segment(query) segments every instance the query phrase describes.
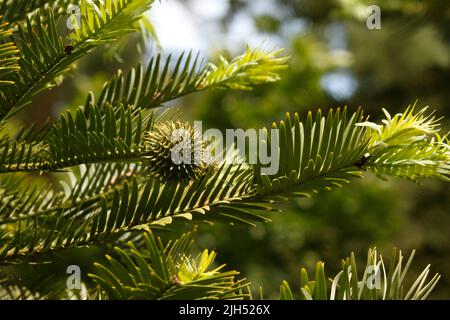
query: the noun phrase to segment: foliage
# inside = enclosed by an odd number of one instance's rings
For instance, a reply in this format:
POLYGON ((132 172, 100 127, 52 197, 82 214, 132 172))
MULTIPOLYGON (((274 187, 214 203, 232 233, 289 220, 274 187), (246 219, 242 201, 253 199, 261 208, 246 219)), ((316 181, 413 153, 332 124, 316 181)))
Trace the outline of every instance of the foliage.
POLYGON ((20 59, 15 55, 19 52, 13 42, 7 42, 9 37, 11 36, 12 32, 8 27, 8 23, 6 22, 0 25, 0 85, 2 86, 14 84, 14 82, 8 79, 12 73, 17 72, 19 68, 16 61, 20 59))
POLYGON ((116 254, 120 257, 119 261, 109 256, 107 257, 109 265, 96 264, 97 273, 90 275, 109 299, 170 299, 175 300, 198 299, 239 299, 247 296, 241 292, 248 285, 243 281, 234 280, 238 273, 233 271, 221 272, 224 266, 212 267, 216 253, 205 250, 195 258, 186 255, 192 240, 190 234, 184 234, 174 242, 165 246, 150 233, 144 235, 144 242, 145 252, 140 251, 130 242, 128 251, 115 247, 116 254))
MULTIPOLYGON (((230 60, 220 57, 218 63, 202 64, 192 52, 181 54, 175 61, 160 54, 152 58, 146 68, 139 64, 126 73, 119 72, 105 84, 99 95, 89 93, 84 105, 65 111, 57 118, 40 127, 36 124, 11 134, 7 126, 46 91, 64 80, 77 61, 102 45, 112 43, 137 29, 137 24, 153 2, 149 0, 80 1, 82 23, 67 36, 57 29, 58 1, 45 3, 5 0, 0 3, 1 12, 11 20, 12 30, 1 31, 1 44, 5 49, 1 57, 3 87, 0 96, 0 192, 0 294, 7 298, 48 298, 51 291, 21 284, 10 271, 29 265, 52 264, 56 256, 78 249, 96 246, 105 249, 107 262, 95 261, 90 281, 83 284, 87 290, 86 298, 133 299, 232 299, 249 298, 247 282, 236 279, 238 273, 213 266, 215 253, 206 250, 195 259, 189 253, 190 235, 183 235, 165 245, 153 233, 174 230, 184 224, 225 222, 246 225, 269 221, 267 214, 277 210, 277 204, 289 198, 304 198, 346 184, 369 169, 381 177, 391 176, 414 180, 432 178, 448 181, 450 155, 446 137, 438 132, 438 122, 423 109, 417 112, 411 107, 392 117, 385 111, 386 119, 380 124, 370 123, 361 108, 354 112, 341 108, 307 113, 305 117, 287 112, 285 119, 272 125, 277 134, 269 130, 258 138, 266 143, 268 154, 270 141, 279 141, 278 157, 279 169, 273 176, 261 173, 262 163, 252 165, 222 162, 209 166, 177 166, 169 162, 172 133, 177 128, 191 128, 187 123, 170 121, 160 107, 180 97, 209 89, 249 90, 259 85, 278 81, 287 61, 280 51, 248 47, 242 55, 230 60), (27 182, 35 172, 51 179, 44 184, 27 182), (30 15, 21 15, 19 8, 26 9, 30 15), (57 186, 51 182, 52 177, 60 182, 57 186)), ((355 297, 357 279, 353 258, 351 262, 352 273, 344 266, 343 276, 337 276, 334 282, 338 297, 355 297), (339 282, 346 277, 351 283, 339 282)), ((302 282, 302 297, 326 298, 324 269, 319 265, 315 283, 302 282)), ((426 298, 438 279, 434 278, 424 287, 425 276, 421 275, 411 295, 388 291, 387 298, 426 298)), ((387 279, 387 284, 402 278, 400 253, 397 273, 387 279)), ((282 297, 292 297, 287 284, 283 284, 282 297)), ((73 293, 62 288, 59 297, 70 297, 73 293)), ((370 251, 370 263, 377 264, 376 252, 370 251)), ((205 147, 209 141, 202 141, 190 149, 205 147)), ((374 298, 363 291, 362 298, 374 298)), ((191 137, 199 134, 190 129, 191 137)))
MULTIPOLYGON (((311 300, 400 300, 423 300, 427 298, 430 293, 435 287, 441 276, 437 274, 427 280, 430 270, 429 264, 417 278, 413 284, 408 288, 405 283, 406 276, 414 256, 414 250, 410 255, 409 259, 405 262, 401 251, 393 250, 391 261, 387 270, 382 256, 378 254, 377 249, 369 249, 367 257, 367 263, 363 271, 361 278, 358 278, 358 272, 354 254, 342 261, 342 270, 333 278, 328 282, 323 262, 318 262, 316 266, 314 280, 310 280, 307 272, 303 267, 301 270, 301 282, 299 295, 300 299, 311 300)), ((291 289, 290 285, 285 281, 280 288, 281 299, 289 300, 294 298, 294 294, 291 289)))

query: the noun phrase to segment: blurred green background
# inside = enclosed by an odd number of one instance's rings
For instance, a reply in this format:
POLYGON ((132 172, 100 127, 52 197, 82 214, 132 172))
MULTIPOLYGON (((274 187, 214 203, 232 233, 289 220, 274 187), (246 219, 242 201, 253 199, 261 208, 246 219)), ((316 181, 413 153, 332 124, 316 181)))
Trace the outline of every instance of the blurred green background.
MULTIPOLYGON (((443 116, 444 130, 449 128, 450 62, 450 8, 448 0, 415 1, 411 0, 368 1, 356 0, 164 0, 156 4, 150 15, 155 25, 163 52, 178 54, 184 49, 198 50, 203 57, 232 56, 244 51, 246 43, 268 47, 284 47, 291 58, 281 82, 263 86, 251 92, 233 92, 217 91, 192 95, 172 105, 182 106, 185 118, 205 121, 203 126, 223 129, 269 126, 272 121, 282 118, 286 111, 295 111, 305 115, 306 111, 347 105, 352 111, 361 106, 376 119, 382 116, 381 108, 385 107, 392 113, 399 112, 417 101, 418 106, 429 106, 443 116), (381 30, 369 30, 366 25, 367 5, 377 4, 381 9, 381 30)), ((431 298, 450 299, 450 185, 437 182, 426 182, 421 186, 392 179, 386 183, 368 174, 366 178, 334 192, 324 193, 313 199, 293 200, 284 204, 282 213, 272 215, 273 222, 252 228, 226 225, 200 226, 197 246, 218 250, 219 262, 241 271, 254 285, 255 290, 262 285, 266 297, 277 297, 280 283, 284 279, 298 285, 299 267, 304 266, 312 270, 316 260, 324 260, 328 271, 338 270, 340 258, 345 258, 352 250, 363 261, 368 248, 376 245, 388 258, 393 247, 403 248, 406 254, 415 247, 417 252, 412 275, 417 274, 430 262, 432 270, 444 275, 431 298)), ((137 53, 133 38, 113 57, 105 57, 104 52, 97 52, 81 62, 71 78, 56 89, 43 95, 36 108, 29 108, 28 121, 44 120, 49 113, 54 116, 64 107, 82 105, 89 89, 96 93, 117 68, 128 69, 141 59, 145 60, 158 49, 151 43, 144 54, 137 53)))

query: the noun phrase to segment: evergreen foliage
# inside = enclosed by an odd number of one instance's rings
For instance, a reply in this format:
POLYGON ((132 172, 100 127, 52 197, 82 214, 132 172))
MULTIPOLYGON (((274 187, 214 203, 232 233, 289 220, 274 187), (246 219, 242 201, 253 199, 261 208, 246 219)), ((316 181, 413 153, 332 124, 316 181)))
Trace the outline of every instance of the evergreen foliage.
MULTIPOLYGON (((13 117, 25 111, 32 101, 39 101, 39 94, 52 88, 65 79, 77 61, 99 47, 110 44, 137 30, 144 13, 152 6, 153 0, 80 0, 82 24, 70 34, 60 33, 56 18, 63 16, 69 1, 42 1, 0 0, 0 124, 0 298, 35 299, 48 298, 50 293, 38 287, 25 287, 10 271, 29 264, 51 263, 56 255, 71 249, 98 246, 107 252, 106 261, 95 262, 95 271, 84 285, 88 290, 87 298, 134 299, 251 299, 249 284, 236 273, 214 265, 215 252, 204 251, 197 256, 191 254, 192 234, 180 235, 176 241, 166 243, 154 234, 174 229, 181 224, 228 222, 253 225, 257 222, 268 222, 270 214, 277 211, 277 204, 289 198, 314 196, 321 191, 340 187, 370 170, 383 179, 389 176, 418 181, 424 178, 450 180, 450 149, 446 135, 439 134, 439 121, 424 109, 410 106, 403 113, 392 116, 384 109, 385 119, 379 123, 370 122, 361 109, 353 112, 347 107, 304 114, 289 114, 271 127, 279 130, 279 169, 276 175, 260 174, 262 164, 242 165, 223 163, 176 167, 167 162, 173 128, 190 127, 177 119, 168 119, 161 107, 182 96, 211 89, 244 90, 279 80, 279 71, 286 67, 288 59, 279 51, 248 47, 243 54, 231 60, 220 57, 217 63, 203 64, 195 54, 186 52, 175 58, 159 54, 152 58, 147 66, 140 64, 125 73, 119 70, 99 94, 88 93, 85 105, 65 111, 55 120, 41 127, 33 126, 12 133, 7 127, 13 117), (60 179, 60 185, 31 183, 28 178, 35 173, 60 179)), ((307 299, 425 299, 437 283, 438 274, 427 282, 428 266, 407 291, 403 283, 412 258, 403 267, 401 254, 394 254, 387 276, 384 263, 375 250, 370 250, 367 266, 382 267, 382 289, 369 290, 363 285, 368 273, 358 278, 354 257, 345 260, 341 271, 331 282, 327 281, 322 263, 318 263, 314 281, 302 270, 299 298, 307 299)), ((286 282, 281 285, 281 297, 287 299, 296 297, 286 282)), ((62 288, 58 293, 60 298, 72 296, 70 290, 62 288)), ((267 142, 274 138, 267 129, 267 142)))

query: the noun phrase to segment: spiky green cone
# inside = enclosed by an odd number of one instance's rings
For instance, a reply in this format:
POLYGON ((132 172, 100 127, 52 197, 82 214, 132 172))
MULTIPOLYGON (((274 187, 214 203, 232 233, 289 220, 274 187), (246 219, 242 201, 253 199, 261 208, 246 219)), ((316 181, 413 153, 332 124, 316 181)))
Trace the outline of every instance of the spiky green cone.
POLYGON ((186 183, 206 173, 212 166, 205 158, 205 151, 208 145, 208 141, 203 141, 201 133, 193 127, 188 122, 172 121, 167 121, 155 125, 152 131, 146 132, 143 141, 143 145, 145 150, 144 163, 150 174, 161 179, 163 183, 176 182, 186 183), (177 156, 173 157, 172 150, 177 156))

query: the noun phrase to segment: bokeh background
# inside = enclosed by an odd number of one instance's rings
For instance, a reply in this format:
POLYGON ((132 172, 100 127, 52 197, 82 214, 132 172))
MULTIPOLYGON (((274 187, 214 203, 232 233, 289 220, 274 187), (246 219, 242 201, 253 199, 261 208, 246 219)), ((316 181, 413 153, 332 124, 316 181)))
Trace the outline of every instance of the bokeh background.
MULTIPOLYGON (((347 105, 352 111, 361 105, 375 119, 382 116, 381 107, 386 108, 394 114, 417 102, 418 107, 429 106, 443 116, 444 130, 450 128, 450 6, 448 0, 389 0, 383 1, 341 0, 163 0, 156 3, 149 15, 156 29, 162 53, 179 55, 183 50, 199 51, 204 58, 216 57, 219 53, 230 57, 243 52, 246 44, 268 48, 283 47, 290 58, 289 67, 282 75, 283 81, 260 87, 250 92, 234 92, 216 91, 193 95, 172 104, 182 107, 184 119, 204 120, 204 126, 225 129, 269 126, 272 121, 282 118, 286 111, 295 111, 305 115, 306 111, 347 105), (381 7, 381 30, 369 30, 366 25, 367 6, 373 4, 381 7)), ((283 212, 272 216, 274 222, 251 228, 225 225, 199 226, 197 246, 218 250, 218 261, 238 270, 253 283, 255 289, 262 285, 266 297, 278 298, 279 285, 284 278, 294 286, 298 285, 299 269, 302 265, 312 271, 316 261, 323 260, 331 274, 339 267, 341 260, 353 250, 363 263, 368 248, 375 246, 389 257, 392 247, 401 247, 406 255, 414 247, 417 251, 412 273, 417 275, 428 263, 432 264, 432 270, 444 275, 431 298, 450 299, 450 184, 426 181, 421 186, 393 179, 385 183, 368 174, 366 178, 339 190, 310 199, 293 200, 282 205, 283 212)), ((44 94, 35 108, 29 108, 25 121, 42 121, 49 115, 56 116, 61 109, 82 104, 89 89, 97 93, 118 67, 126 71, 140 60, 146 60, 159 49, 153 41, 140 54, 136 49, 134 37, 119 50, 100 51, 81 61, 71 78, 56 89, 44 94)))

